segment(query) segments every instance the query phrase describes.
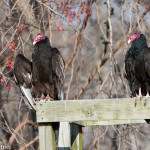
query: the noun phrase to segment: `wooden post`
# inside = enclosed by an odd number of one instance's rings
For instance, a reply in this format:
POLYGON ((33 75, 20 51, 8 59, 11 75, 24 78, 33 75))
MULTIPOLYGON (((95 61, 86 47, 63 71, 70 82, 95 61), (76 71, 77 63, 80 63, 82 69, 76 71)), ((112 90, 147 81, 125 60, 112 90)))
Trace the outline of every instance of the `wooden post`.
POLYGON ((38 124, 39 132, 39 138, 40 136, 39 140, 40 150, 56 150, 55 137, 54 131, 51 124, 49 123, 40 123, 38 124))
POLYGON ((82 150, 82 126, 77 125, 77 124, 72 123, 71 126, 71 150, 82 150))
POLYGON ((58 150, 70 150, 71 144, 70 128, 70 123, 68 122, 60 122, 59 133, 58 146, 58 150))

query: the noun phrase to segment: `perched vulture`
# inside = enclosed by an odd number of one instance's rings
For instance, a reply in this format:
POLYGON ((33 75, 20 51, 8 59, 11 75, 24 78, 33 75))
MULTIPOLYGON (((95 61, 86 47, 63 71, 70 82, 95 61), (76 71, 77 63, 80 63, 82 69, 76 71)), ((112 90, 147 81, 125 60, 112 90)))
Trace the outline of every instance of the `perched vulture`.
POLYGON ((65 66, 64 61, 58 49, 56 48, 52 48, 51 46, 48 38, 42 34, 38 34, 35 38, 33 44, 34 46, 34 50, 32 54, 32 93, 33 97, 37 98, 38 99, 44 99, 57 100, 61 100, 61 97, 64 78, 64 72, 65 66))
POLYGON ((32 54, 32 62, 31 62, 26 58, 23 55, 19 54, 16 57, 14 65, 14 75, 17 83, 20 87, 21 90, 23 94, 26 98, 33 109, 35 109, 34 102, 35 104, 35 100, 47 99, 52 100, 61 100, 63 86, 64 78, 64 68, 65 66, 64 61, 58 49, 56 48, 51 47, 49 40, 45 35, 41 34, 37 34, 34 40, 33 44, 34 46, 34 50, 32 54))
MULTIPOLYGON (((145 98, 145 104, 146 106, 146 102, 149 97, 150 87, 150 49, 147 45, 147 43, 145 35, 137 33, 134 33, 129 39, 128 43, 133 42, 131 43, 131 47, 127 52, 125 58, 125 72, 126 72, 125 76, 127 79, 130 89, 131 93, 131 97, 136 97, 135 104, 136 107, 137 99, 138 98, 142 98, 143 95, 145 98)), ((145 120, 148 122, 149 122, 149 120, 145 120)))

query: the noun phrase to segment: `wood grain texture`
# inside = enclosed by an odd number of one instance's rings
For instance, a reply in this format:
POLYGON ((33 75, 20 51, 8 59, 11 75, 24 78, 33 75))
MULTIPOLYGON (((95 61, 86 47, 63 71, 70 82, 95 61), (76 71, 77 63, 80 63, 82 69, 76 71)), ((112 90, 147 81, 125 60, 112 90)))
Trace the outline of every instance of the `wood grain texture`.
POLYGON ((40 150, 56 150, 55 139, 54 131, 50 123, 48 124, 44 123, 46 124, 38 124, 39 132, 39 140, 40 150))
POLYGON ((139 101, 138 100, 136 108, 134 105, 134 99, 129 98, 127 99, 108 99, 88 100, 77 100, 57 101, 37 102, 36 108, 37 110, 36 116, 37 114, 37 122, 64 122, 85 121, 95 121, 100 120, 98 121, 115 120, 133 120, 150 119, 150 101, 148 101, 146 106, 144 108, 144 100, 139 101))
POLYGON ((63 148, 68 148, 68 150, 71 146, 71 142, 70 127, 70 123, 68 122, 60 122, 59 129, 59 136, 58 143, 58 147, 62 149, 63 148))

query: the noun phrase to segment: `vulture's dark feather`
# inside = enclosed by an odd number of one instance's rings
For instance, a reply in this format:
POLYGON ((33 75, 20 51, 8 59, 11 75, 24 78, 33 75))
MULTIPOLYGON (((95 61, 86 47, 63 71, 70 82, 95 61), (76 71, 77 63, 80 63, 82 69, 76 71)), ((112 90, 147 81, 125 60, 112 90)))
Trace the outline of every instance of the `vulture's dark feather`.
POLYGON ((65 76, 64 73, 65 68, 65 64, 63 59, 58 49, 56 48, 53 49, 54 52, 52 56, 52 68, 55 78, 55 88, 57 91, 58 95, 58 99, 61 99, 62 94, 61 91, 63 88, 63 84, 65 76))
POLYGON ((31 72, 31 67, 32 63, 26 58, 21 54, 18 54, 15 59, 14 66, 14 76, 17 86, 18 84, 20 88, 22 93, 25 97, 25 102, 29 107, 30 108, 35 110, 35 102, 33 96, 32 98, 31 89, 31 81, 32 83, 31 75, 32 77, 31 72))

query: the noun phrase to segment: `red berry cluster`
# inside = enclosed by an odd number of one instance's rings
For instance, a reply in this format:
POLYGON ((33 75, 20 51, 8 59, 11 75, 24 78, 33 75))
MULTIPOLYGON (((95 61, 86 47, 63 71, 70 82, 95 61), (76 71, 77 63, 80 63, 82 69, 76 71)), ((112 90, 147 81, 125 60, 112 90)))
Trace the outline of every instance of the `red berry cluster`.
MULTIPOLYGON (((10 54, 11 53, 13 53, 13 56, 15 54, 16 44, 15 42, 10 42, 7 46, 7 48, 11 50, 10 54)), ((14 62, 13 57, 10 57, 7 61, 6 65, 9 71, 13 68, 14 62)))
POLYGON ((8 68, 8 70, 11 70, 13 68, 14 64, 13 58, 11 58, 13 57, 9 58, 6 64, 6 65, 8 68))
MULTIPOLYGON (((68 22, 72 23, 75 18, 79 18, 80 16, 81 15, 77 14, 76 10, 77 12, 77 10, 75 6, 77 1, 74 0, 70 1, 72 0, 67 0, 67 2, 64 2, 64 1, 57 4, 57 9, 60 9, 57 11, 61 11, 61 14, 65 15, 65 17, 68 17, 68 22)), ((87 15, 91 16, 92 12, 90 9, 90 12, 87 12, 87 7, 86 9, 87 5, 86 7, 86 2, 83 2, 81 5, 81 14, 86 15, 84 14, 90 13, 87 15)), ((57 28, 58 31, 62 31, 62 28, 60 24, 57 28)), ((83 22, 87 21, 87 19, 88 18, 84 17, 83 22)))
POLYGON ((16 48, 16 43, 12 42, 8 44, 7 47, 7 48, 12 50, 12 52, 14 52, 16 48))
MULTIPOLYGON (((13 39, 7 46, 8 50, 12 50, 8 53, 10 54, 13 53, 13 55, 11 55, 11 57, 7 60, 6 65, 6 66, 8 69, 8 71, 12 70, 12 69, 14 65, 14 58, 16 47, 17 47, 15 42, 14 41, 13 39)), ((5 77, 0 74, 0 83, 5 83, 6 87, 6 89, 10 90, 9 89, 13 86, 15 86, 10 84, 13 84, 9 81, 6 80, 8 79, 3 78, 5 77)), ((17 30, 17 34, 15 35, 20 35, 24 33, 27 29, 27 26, 23 25, 18 26, 17 24, 16 28, 17 30)))
POLYGON ((6 88, 8 90, 12 89, 11 88, 15 86, 15 85, 12 84, 8 82, 7 81, 6 88))
POLYGON ((17 25, 16 27, 18 35, 19 34, 21 34, 27 30, 27 26, 23 25, 19 26, 17 25))

